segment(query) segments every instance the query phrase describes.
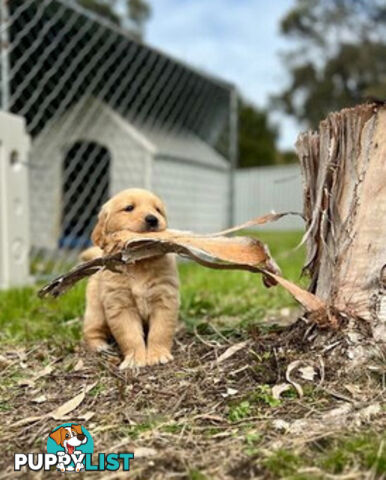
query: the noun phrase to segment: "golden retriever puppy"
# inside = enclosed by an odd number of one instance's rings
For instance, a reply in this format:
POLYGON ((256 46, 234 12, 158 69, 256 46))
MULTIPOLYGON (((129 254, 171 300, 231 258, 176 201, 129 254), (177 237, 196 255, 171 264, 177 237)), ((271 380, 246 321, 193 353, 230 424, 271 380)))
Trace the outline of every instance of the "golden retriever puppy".
MULTIPOLYGON (((89 280, 86 293, 86 309, 84 321, 84 336, 88 345, 93 351, 109 351, 108 339, 112 334, 124 357, 119 368, 138 367, 168 362, 173 359, 171 352, 173 337, 178 317, 179 303, 179 285, 175 257, 169 254, 140 261, 126 266, 124 273, 116 273, 109 271, 100 271, 89 280)), ((127 230, 140 233, 165 230, 167 226, 165 206, 159 198, 151 192, 140 189, 128 189, 117 194, 103 206, 92 234, 92 240, 95 246, 83 252, 82 259, 87 260, 101 255, 108 235, 118 231, 127 230)))

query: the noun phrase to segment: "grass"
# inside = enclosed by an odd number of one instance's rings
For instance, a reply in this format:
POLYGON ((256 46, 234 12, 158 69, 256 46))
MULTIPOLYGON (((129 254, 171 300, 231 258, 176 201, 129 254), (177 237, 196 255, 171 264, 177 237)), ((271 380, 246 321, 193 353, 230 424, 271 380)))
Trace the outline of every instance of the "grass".
MULTIPOLYGON (((81 342, 81 318, 83 314, 85 282, 81 283, 57 300, 41 300, 36 297, 37 286, 0 292, 0 332, 2 343, 0 350, 0 447, 2 454, 0 470, 14 474, 9 462, 15 450, 44 451, 48 427, 45 420, 18 429, 12 425, 22 418, 44 414, 77 395, 87 385, 94 385, 81 404, 70 416, 81 423, 82 414, 91 412, 95 416, 84 425, 92 432, 98 452, 117 444, 120 452, 143 447, 154 451, 156 456, 136 460, 131 476, 135 478, 161 479, 178 477, 194 480, 225 478, 287 479, 298 480, 333 478, 325 475, 335 475, 350 478, 380 479, 386 477, 386 458, 385 411, 376 421, 347 421, 344 427, 327 426, 324 430, 313 430, 312 422, 342 403, 326 389, 318 388, 311 382, 303 384, 304 397, 300 400, 294 390, 286 391, 279 400, 272 396, 272 386, 284 381, 286 365, 293 360, 294 351, 267 348, 252 332, 274 331, 272 324, 289 318, 296 304, 287 292, 279 287, 267 289, 262 285, 260 276, 246 272, 209 270, 192 263, 180 263, 179 268, 181 280, 181 322, 185 327, 178 333, 174 350, 175 360, 172 364, 134 372, 121 373, 106 360, 86 354, 81 342), (308 418, 311 426, 300 433, 291 434, 274 426, 275 421, 293 422, 308 418), (248 338, 251 344, 220 365, 216 365, 216 358, 234 343, 248 338), (52 366, 53 373, 37 375, 46 366, 52 366), (43 403, 34 403, 31 399, 43 395, 47 398, 43 403), (30 430, 35 432, 31 441, 30 430)), ((294 250, 302 235, 297 232, 259 232, 258 237, 268 244, 285 277, 305 286, 308 280, 298 278, 304 259, 304 248, 294 250)), ((369 376, 362 390, 367 391, 364 405, 384 398, 383 376, 374 387, 369 376)), ((328 387, 348 395, 343 381, 328 387)))
POLYGON ((264 460, 264 467, 276 478, 285 477, 292 480, 322 479, 326 473, 332 475, 340 475, 350 470, 358 473, 357 478, 363 478, 359 472, 368 472, 372 474, 372 478, 383 478, 386 474, 386 451, 385 447, 386 437, 386 432, 378 433, 369 433, 355 434, 348 438, 345 436, 329 439, 322 446, 317 442, 310 447, 306 455, 302 456, 285 449, 280 449, 264 460))

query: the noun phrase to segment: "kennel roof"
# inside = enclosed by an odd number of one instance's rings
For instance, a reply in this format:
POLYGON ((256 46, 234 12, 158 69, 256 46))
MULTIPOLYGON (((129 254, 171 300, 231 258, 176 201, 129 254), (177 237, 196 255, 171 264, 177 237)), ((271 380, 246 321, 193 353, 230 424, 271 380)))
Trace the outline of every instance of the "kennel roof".
MULTIPOLYGON (((60 115, 86 95, 91 95, 106 103, 124 117, 134 122, 140 121, 188 132, 212 146, 217 146, 229 119, 230 99, 233 85, 190 66, 134 38, 130 33, 83 9, 70 0, 11 0, 9 4, 9 38, 11 47, 9 57, 9 110, 26 117, 28 131, 34 136, 42 130, 48 121, 60 115)), ((162 145, 162 139, 154 140, 157 145, 162 145)))
POLYGON ((43 141, 46 145, 51 144, 53 138, 58 142, 58 136, 64 135, 67 141, 82 138, 101 142, 111 147, 111 142, 117 142, 117 138, 130 137, 135 143, 148 152, 155 158, 182 161, 216 168, 222 170, 228 170, 229 162, 212 147, 190 131, 167 131, 163 129, 158 129, 146 124, 136 124, 131 122, 109 106, 97 98, 85 96, 76 104, 72 106, 60 117, 50 121, 47 125, 48 135, 39 135, 34 143, 43 141), (108 123, 112 126, 115 134, 113 139, 106 131, 106 127, 108 123), (88 119, 85 123, 84 119, 88 119))

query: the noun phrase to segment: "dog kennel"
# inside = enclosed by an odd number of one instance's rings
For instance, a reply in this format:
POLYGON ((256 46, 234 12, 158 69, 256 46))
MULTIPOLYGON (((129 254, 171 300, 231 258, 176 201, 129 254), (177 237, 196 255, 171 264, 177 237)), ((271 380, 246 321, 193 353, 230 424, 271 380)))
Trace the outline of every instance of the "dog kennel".
POLYGON ((145 126, 139 127, 132 124, 104 103, 94 98, 87 98, 72 107, 59 118, 49 124, 49 134, 38 135, 33 142, 31 153, 31 212, 32 244, 49 249, 62 248, 81 248, 88 245, 92 228, 101 205, 112 195, 121 190, 132 187, 148 188, 158 194, 167 204, 170 227, 201 232, 215 231, 225 227, 228 221, 229 201, 229 162, 212 148, 192 133, 167 134, 160 129, 147 130, 145 126))

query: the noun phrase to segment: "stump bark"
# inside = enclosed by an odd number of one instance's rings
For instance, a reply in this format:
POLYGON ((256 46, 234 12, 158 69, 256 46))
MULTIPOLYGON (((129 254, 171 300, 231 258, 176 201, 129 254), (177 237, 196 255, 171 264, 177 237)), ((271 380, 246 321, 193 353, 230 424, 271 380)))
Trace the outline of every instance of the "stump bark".
POLYGON ((307 258, 305 268, 311 276, 310 291, 326 302, 332 312, 351 323, 361 323, 368 327, 368 334, 376 341, 386 342, 386 109, 384 105, 366 104, 331 114, 320 124, 318 132, 306 132, 299 136, 296 146, 301 165, 304 189, 304 212, 306 223, 305 241, 307 246, 307 258))

